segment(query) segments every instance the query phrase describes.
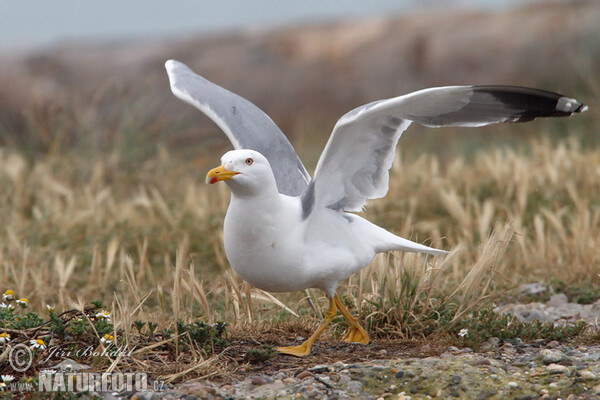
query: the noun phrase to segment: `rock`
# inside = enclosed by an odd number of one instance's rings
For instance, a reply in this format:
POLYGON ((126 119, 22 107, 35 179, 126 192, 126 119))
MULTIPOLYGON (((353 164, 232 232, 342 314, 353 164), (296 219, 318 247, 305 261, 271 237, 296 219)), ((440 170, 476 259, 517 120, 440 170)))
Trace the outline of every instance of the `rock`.
POLYGON ((558 364, 551 364, 547 366, 546 369, 548 371, 552 374, 561 374, 566 373, 569 371, 568 367, 558 364))
POLYGON ((564 354, 559 350, 552 350, 546 349, 541 352, 540 352, 543 356, 542 362, 547 365, 554 363, 557 363, 561 361, 565 358, 564 354))
POLYGON ((354 380, 352 380, 346 384, 346 389, 350 392, 356 393, 357 394, 362 393, 363 389, 363 385, 362 382, 354 380))
POLYGON ((511 381, 509 382, 508 382, 507 386, 511 388, 517 388, 519 386, 518 383, 511 381))
POLYGON ((399 370, 401 371, 396 372, 395 377, 398 378, 398 379, 403 377, 404 375, 404 371, 399 370))
POLYGON ((295 377, 298 379, 303 380, 309 377, 313 376, 313 375, 310 371, 306 370, 301 372, 295 377))
POLYGON ((566 295, 562 293, 551 296, 550 300, 545 304, 548 306, 555 307, 559 307, 568 303, 568 299, 566 295))
POLYGON ((253 376, 251 379, 251 383, 254 385, 261 386, 259 385, 264 385, 267 383, 265 379, 259 376, 253 376))
POLYGON ((341 376, 338 382, 339 384, 343 385, 353 380, 349 377, 350 376, 344 375, 342 376, 341 376))
POLYGON ((583 370, 579 372, 579 373, 582 379, 587 380, 593 380, 597 379, 597 375, 592 372, 588 370, 583 370))
POLYGON ((546 346, 548 348, 552 349, 560 346, 560 343, 558 341, 552 340, 554 341, 550 341, 546 346))
POLYGON ((318 374, 321 373, 325 373, 330 371, 329 367, 326 365, 318 365, 308 369, 310 372, 318 374))
POLYGON ((453 375, 451 379, 453 384, 458 384, 462 381, 462 377, 459 375, 453 375))
POLYGON ((157 393, 153 391, 149 391, 145 392, 139 392, 132 396, 130 400, 151 400, 158 399, 159 397, 158 393, 157 393))
POLYGON ((484 358, 479 358, 477 359, 468 361, 467 363, 472 366, 480 366, 491 365, 491 363, 488 359, 484 358))
POLYGON ((500 342, 500 339, 496 337, 492 337, 482 344, 481 349, 484 351, 489 351, 498 347, 500 342))

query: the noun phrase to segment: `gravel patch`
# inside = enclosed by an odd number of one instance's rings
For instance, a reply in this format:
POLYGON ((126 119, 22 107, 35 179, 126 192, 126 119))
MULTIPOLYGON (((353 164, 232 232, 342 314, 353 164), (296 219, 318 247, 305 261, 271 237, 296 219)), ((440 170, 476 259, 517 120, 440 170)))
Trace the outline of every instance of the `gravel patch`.
POLYGON ((590 324, 597 324, 600 319, 600 299, 592 304, 580 304, 568 302, 567 296, 561 293, 553 295, 546 303, 540 303, 536 302, 524 304, 504 304, 495 308, 494 311, 502 314, 507 313, 512 314, 521 321, 526 322, 530 322, 537 320, 548 322, 554 321, 555 324, 576 322, 580 320, 584 320, 590 324))
POLYGON ((217 383, 209 382, 189 382, 160 393, 152 392, 135 394, 132 398, 142 400, 173 399, 406 399, 437 398, 484 399, 597 399, 600 394, 600 346, 573 346, 542 342, 511 344, 492 340, 490 352, 475 353, 466 349, 452 349, 436 357, 389 360, 379 360, 350 364, 339 362, 328 365, 322 365, 300 371, 282 370, 270 375, 256 375, 234 382, 217 383))

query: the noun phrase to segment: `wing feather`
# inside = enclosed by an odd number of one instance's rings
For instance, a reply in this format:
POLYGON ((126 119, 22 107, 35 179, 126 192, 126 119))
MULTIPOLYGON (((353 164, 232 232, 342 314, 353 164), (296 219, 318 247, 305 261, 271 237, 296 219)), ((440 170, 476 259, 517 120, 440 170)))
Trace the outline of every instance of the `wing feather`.
POLYGON ((392 164, 396 146, 401 135, 412 121, 429 127, 456 126, 474 127, 503 122, 524 122, 540 117, 561 117, 584 111, 588 108, 576 100, 559 94, 536 89, 510 86, 450 86, 426 89, 395 98, 373 102, 350 111, 337 121, 330 138, 318 162, 311 188, 303 198, 304 214, 307 218, 307 204, 311 210, 316 207, 326 207, 343 211, 360 211, 368 199, 382 198, 388 191, 389 170, 392 164))
POLYGON ((274 174, 279 192, 291 196, 299 196, 304 192, 311 178, 287 138, 270 118, 256 106, 247 100, 215 84, 196 74, 184 64, 174 60, 168 60, 165 65, 173 94, 201 111, 220 127, 230 140, 235 149, 250 149, 258 151, 268 159, 274 174))

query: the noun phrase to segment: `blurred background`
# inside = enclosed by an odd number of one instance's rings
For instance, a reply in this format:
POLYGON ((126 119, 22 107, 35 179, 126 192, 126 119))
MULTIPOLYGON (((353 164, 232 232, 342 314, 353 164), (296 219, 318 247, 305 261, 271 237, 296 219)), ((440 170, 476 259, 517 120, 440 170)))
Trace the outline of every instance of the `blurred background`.
MULTIPOLYGON (((538 87, 576 97, 593 107, 581 118, 569 120, 569 125, 586 123, 596 115, 600 73, 600 2, 592 0, 556 1, 493 0, 415 1, 311 1, 282 5, 278 0, 206 2, 185 1, 169 4, 156 0, 83 2, 67 1, 50 6, 42 0, 4 2, 0 19, 0 145, 20 148, 31 158, 44 154, 75 150, 92 156, 117 151, 137 162, 152 154, 161 146, 178 151, 183 158, 210 154, 230 148, 224 135, 209 120, 171 95, 163 65, 170 57, 188 63, 199 74, 251 100, 271 116, 292 141, 311 169, 336 120, 346 111, 373 100, 391 97, 429 86, 460 84, 511 84, 538 87)), ((446 132, 443 137, 453 136, 452 142, 438 147, 441 132, 411 127, 401 145, 410 152, 434 151, 444 158, 460 152, 467 153, 486 142, 510 144, 525 131, 499 126, 455 134, 446 132)), ((537 122, 549 137, 565 137, 564 121, 537 122)), ((576 131, 585 144, 597 144, 597 135, 590 129, 576 131)))
MULTIPOLYGON (((578 285, 597 285, 600 259, 600 139, 600 0, 529 1, 509 0, 400 1, 374 0, 280 2, 275 0, 201 2, 145 0, 99 2, 24 0, 2 2, 0 17, 0 291, 11 288, 40 307, 50 303, 65 308, 99 298, 106 301, 117 293, 122 303, 141 304, 141 293, 154 293, 145 304, 173 323, 173 315, 193 319, 201 303, 207 316, 231 306, 233 279, 222 246, 222 223, 230 195, 225 185, 205 186, 204 175, 231 146, 223 133, 203 114, 172 96, 164 66, 166 59, 181 60, 202 76, 252 101, 269 114, 290 139, 308 170, 312 171, 337 119, 356 106, 432 86, 463 84, 499 84, 537 87, 577 98, 589 106, 588 112, 568 118, 543 119, 525 124, 501 124, 475 129, 428 129, 413 124, 401 139, 386 198, 369 203, 366 218, 400 235, 438 248, 463 248, 436 289, 441 299, 452 293, 475 263, 483 275, 506 272, 471 298, 483 299, 488 286, 497 297, 520 283, 557 280, 578 285), (506 232, 515 232, 510 251, 493 263, 480 255, 480 245, 509 242, 505 239, 488 240, 499 225, 506 232)), ((288 304, 299 304, 295 293, 288 304)))

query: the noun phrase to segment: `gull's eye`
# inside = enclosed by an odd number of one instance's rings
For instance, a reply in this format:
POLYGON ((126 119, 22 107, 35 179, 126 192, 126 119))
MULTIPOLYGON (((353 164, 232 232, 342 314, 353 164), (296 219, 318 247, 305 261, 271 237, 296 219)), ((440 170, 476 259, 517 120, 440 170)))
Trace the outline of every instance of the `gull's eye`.
POLYGON ((247 158, 245 161, 246 165, 252 165, 253 163, 253 159, 251 158, 247 158))

